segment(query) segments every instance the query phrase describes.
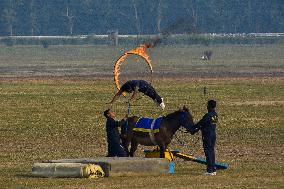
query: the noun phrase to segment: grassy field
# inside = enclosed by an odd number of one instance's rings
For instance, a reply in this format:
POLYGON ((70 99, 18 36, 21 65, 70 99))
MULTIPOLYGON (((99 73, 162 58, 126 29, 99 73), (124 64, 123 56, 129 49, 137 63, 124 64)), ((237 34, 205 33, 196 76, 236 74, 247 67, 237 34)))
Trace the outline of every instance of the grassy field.
MULTIPOLYGON (((196 77, 207 76, 211 77, 232 76, 284 76, 284 54, 283 52, 284 44, 278 45, 258 45, 254 46, 234 45, 220 45, 206 47, 202 46, 159 46, 153 49, 149 49, 148 52, 151 58, 155 74, 161 77, 178 76, 185 76, 196 77), (212 61, 205 61, 201 60, 204 50, 213 50, 212 61)), ((47 50, 40 46, 28 46, 4 47, 0 47, 0 77, 14 77, 49 76, 111 76, 113 69, 114 62, 126 51, 135 48, 131 47, 85 46, 50 46, 47 50)), ((129 57, 126 62, 122 66, 122 74, 129 72, 135 73, 145 72, 146 64, 140 59, 129 57)))
MULTIPOLYGON (((0 188, 141 188, 282 188, 284 184, 283 158, 284 148, 284 79, 283 75, 284 61, 283 46, 278 45, 270 46, 220 46, 210 47, 213 51, 213 60, 209 62, 201 61, 199 57, 206 48, 201 46, 161 47, 150 51, 155 70, 159 73, 159 77, 154 77, 153 84, 159 93, 165 98, 166 108, 164 112, 155 107, 153 102, 145 97, 135 102, 132 109, 133 115, 154 116, 167 114, 186 104, 190 109, 195 121, 199 120, 206 111, 206 99, 213 98, 218 101, 218 110, 220 121, 218 127, 217 150, 217 161, 225 162, 230 164, 230 170, 219 171, 215 177, 204 177, 205 166, 176 159, 175 174, 156 177, 146 176, 111 177, 96 180, 84 179, 55 179, 33 178, 30 173, 33 163, 51 159, 93 157, 104 156, 106 152, 106 138, 104 126, 105 120, 102 113, 107 107, 105 103, 110 100, 115 91, 111 74, 114 60, 129 47, 108 48, 110 47, 58 46, 45 49, 36 46, 26 47, 0 47, 0 68, 1 72, 0 87, 0 188), (206 86, 207 94, 204 98, 203 91, 206 86)), ((174 139, 170 149, 179 149, 186 153, 203 156, 202 145, 199 135, 194 136, 178 133, 179 140, 185 141, 186 146, 182 146, 174 139)), ((121 98, 113 108, 119 119, 127 113, 126 99, 121 98)), ((143 147, 138 147, 137 156, 143 156, 143 147)))

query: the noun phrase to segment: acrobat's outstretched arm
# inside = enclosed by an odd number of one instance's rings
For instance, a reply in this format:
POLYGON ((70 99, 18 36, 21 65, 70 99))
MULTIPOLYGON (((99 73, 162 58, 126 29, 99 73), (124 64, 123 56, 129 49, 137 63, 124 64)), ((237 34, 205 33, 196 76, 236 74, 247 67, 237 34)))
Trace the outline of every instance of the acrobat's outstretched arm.
POLYGON ((111 104, 117 100, 121 95, 123 92, 122 90, 119 90, 115 95, 111 101, 111 102, 108 103, 111 104))
POLYGON ((138 87, 135 87, 135 90, 134 90, 132 95, 130 99, 129 98, 129 102, 133 100, 135 97, 136 99, 137 94, 139 91, 138 92, 138 87))

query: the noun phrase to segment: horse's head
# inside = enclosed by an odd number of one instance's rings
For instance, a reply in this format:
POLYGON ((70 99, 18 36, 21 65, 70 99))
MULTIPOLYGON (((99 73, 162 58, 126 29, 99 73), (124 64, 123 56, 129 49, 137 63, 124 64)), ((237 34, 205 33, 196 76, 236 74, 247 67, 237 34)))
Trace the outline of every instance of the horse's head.
POLYGON ((185 105, 183 108, 179 110, 180 114, 180 125, 187 129, 189 129, 193 127, 194 125, 193 119, 191 114, 189 110, 185 105))

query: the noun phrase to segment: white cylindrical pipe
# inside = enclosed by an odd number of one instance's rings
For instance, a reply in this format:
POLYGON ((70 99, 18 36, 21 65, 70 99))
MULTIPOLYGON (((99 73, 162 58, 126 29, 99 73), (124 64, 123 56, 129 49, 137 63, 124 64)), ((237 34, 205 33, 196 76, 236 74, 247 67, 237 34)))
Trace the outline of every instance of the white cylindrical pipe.
POLYGON ((105 175, 103 170, 102 169, 99 165, 90 164, 74 163, 35 163, 32 168, 32 174, 37 177, 48 177, 69 178, 93 178, 102 177, 105 175))

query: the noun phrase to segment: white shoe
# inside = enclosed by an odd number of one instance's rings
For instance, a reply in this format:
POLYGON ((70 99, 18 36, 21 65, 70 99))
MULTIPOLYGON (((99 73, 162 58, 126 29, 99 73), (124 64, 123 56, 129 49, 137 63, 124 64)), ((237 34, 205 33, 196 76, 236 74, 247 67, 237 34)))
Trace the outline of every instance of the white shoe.
MULTIPOLYGON (((162 108, 160 109, 164 110, 165 109, 165 105, 163 101, 162 102, 162 103, 158 105, 162 108)), ((162 100, 163 100, 163 99, 162 98, 162 100)))
POLYGON ((203 174, 206 176, 215 176, 216 174, 216 172, 212 172, 212 173, 207 172, 203 174))

